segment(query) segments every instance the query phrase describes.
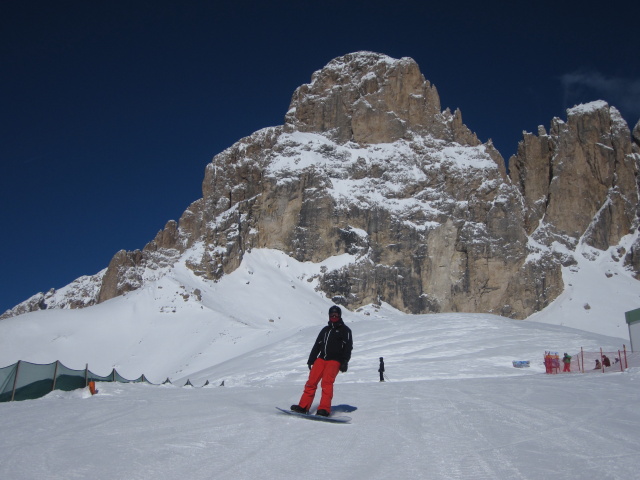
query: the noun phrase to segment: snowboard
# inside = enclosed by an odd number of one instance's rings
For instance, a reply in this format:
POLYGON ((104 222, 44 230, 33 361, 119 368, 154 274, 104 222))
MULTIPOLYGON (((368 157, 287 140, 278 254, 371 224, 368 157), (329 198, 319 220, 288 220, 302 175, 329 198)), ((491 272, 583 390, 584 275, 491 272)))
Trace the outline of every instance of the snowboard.
POLYGON ((298 413, 288 409, 283 409, 277 406, 276 409, 285 414, 299 417, 304 418, 309 420, 325 422, 332 423, 348 423, 351 421, 351 417, 344 415, 331 416, 327 417, 311 414, 298 413))

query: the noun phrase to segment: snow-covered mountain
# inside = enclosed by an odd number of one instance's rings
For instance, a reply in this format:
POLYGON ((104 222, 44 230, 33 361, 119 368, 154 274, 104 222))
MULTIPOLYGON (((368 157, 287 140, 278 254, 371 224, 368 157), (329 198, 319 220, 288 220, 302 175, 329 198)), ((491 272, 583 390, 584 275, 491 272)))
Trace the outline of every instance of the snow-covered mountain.
MULTIPOLYGON (((640 162, 640 127, 631 132, 615 108, 599 101, 569 109, 566 121, 554 118, 549 133, 541 126, 537 136, 525 133, 508 175, 504 161, 489 141, 483 145, 463 122, 460 111, 441 110, 437 89, 426 80, 412 58, 395 59, 368 51, 337 57, 294 92, 283 126, 262 129, 216 156, 206 168, 202 197, 189 206, 178 222, 172 221, 142 250, 118 252, 104 271, 81 278, 61 289, 35 295, 0 317, 7 318, 38 310, 84 308, 105 303, 131 292, 152 288, 159 281, 179 284, 172 301, 188 298, 198 302, 226 276, 235 272, 246 256, 262 249, 275 249, 299 263, 324 265, 311 279, 323 296, 352 310, 366 305, 385 303, 408 313, 471 312, 492 313, 511 318, 525 318, 546 308, 562 295, 578 298, 584 293, 575 287, 584 272, 599 271, 601 287, 590 295, 605 295, 637 288, 640 271, 640 237, 638 233, 638 166, 640 162), (177 277, 177 272, 190 272, 195 278, 177 277), (334 266, 333 257, 346 259, 334 266)), ((621 293, 619 310, 636 307, 636 295, 621 293)), ((562 323, 590 329, 593 322, 579 323, 585 315, 574 315, 562 323)), ((593 319, 596 313, 596 297, 580 305, 593 319)), ((599 331, 608 332, 610 320, 598 315, 599 331)))

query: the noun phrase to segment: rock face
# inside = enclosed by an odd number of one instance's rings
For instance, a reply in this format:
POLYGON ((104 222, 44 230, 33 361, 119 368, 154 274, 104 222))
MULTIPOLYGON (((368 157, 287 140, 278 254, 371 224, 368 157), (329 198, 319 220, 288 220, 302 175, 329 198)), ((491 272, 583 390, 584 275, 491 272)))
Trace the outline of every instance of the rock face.
MULTIPOLYGON (((519 187, 524 199, 525 227, 533 240, 549 247, 557 242, 572 251, 581 242, 600 250, 606 250, 619 244, 622 237, 636 231, 638 227, 639 199, 638 173, 640 161, 640 138, 634 133, 640 130, 637 124, 632 138, 626 123, 615 108, 601 100, 569 109, 567 122, 554 118, 548 135, 541 126, 538 135, 525 134, 516 155, 510 159, 512 182, 519 187)), ((625 264, 633 271, 636 278, 640 278, 639 259, 640 246, 637 240, 629 252, 619 251, 620 256, 625 256, 625 264)), ((571 262, 571 258, 564 255, 556 255, 562 263, 571 262)))
MULTIPOLYGON (((101 302, 137 288, 181 259, 198 275, 214 281, 238 268, 244 253, 254 248, 276 248, 301 261, 321 261, 333 255, 348 254, 354 257, 349 266, 326 272, 318 279, 320 288, 336 302, 351 308, 382 300, 406 312, 488 312, 521 319, 544 308, 563 291, 561 267, 569 264, 579 242, 605 251, 638 227, 638 166, 640 162, 640 122, 632 134, 616 109, 600 101, 569 110, 567 122, 553 118, 549 134, 541 126, 537 136, 525 133, 507 174, 503 159, 490 142, 483 145, 463 123, 460 112, 441 111, 437 90, 422 75, 415 61, 405 58, 398 60, 370 52, 357 52, 334 60, 295 91, 283 126, 260 130, 214 157, 204 173, 203 197, 189 206, 178 223, 171 221, 142 251, 118 252, 101 278, 95 300, 101 302)), ((640 271, 640 244, 619 254, 637 276, 640 271)))
POLYGON ((82 276, 66 286, 58 290, 52 289, 45 293, 39 293, 26 300, 3 314, 0 319, 8 318, 26 313, 53 308, 63 309, 62 308, 72 309, 89 307, 98 303, 100 287, 107 269, 103 269, 102 271, 92 276, 82 276))
POLYGON ((617 110, 604 102, 599 101, 568 110, 568 120, 553 119, 549 135, 541 128, 538 136, 525 134, 517 153, 510 161, 512 182, 520 188, 525 201, 525 213, 527 234, 535 234, 536 239, 551 238, 571 248, 581 239, 587 244, 602 250, 618 244, 622 237, 630 232, 637 218, 638 192, 637 179, 638 161, 632 150, 632 143, 628 127, 617 110))
POLYGON ((320 133, 339 144, 351 141, 364 145, 368 144, 389 143, 418 134, 431 134, 435 137, 470 145, 479 145, 479 141, 462 123, 459 111, 453 118, 449 112, 441 113, 439 96, 436 89, 421 74, 418 66, 412 59, 406 58, 399 60, 368 52, 361 52, 334 59, 323 69, 314 73, 311 83, 300 87, 294 93, 290 107, 285 118, 285 129, 289 132, 294 131, 320 133))
MULTIPOLYGON (((627 253, 625 259, 625 265, 633 272, 636 279, 640 280, 640 237, 638 237, 627 253)), ((640 197, 640 173, 637 172, 640 170, 640 159, 640 119, 632 131, 632 148, 633 154, 636 160, 636 183, 640 197)), ((640 211, 640 201, 636 208, 634 228, 636 229, 639 227, 640 211)))

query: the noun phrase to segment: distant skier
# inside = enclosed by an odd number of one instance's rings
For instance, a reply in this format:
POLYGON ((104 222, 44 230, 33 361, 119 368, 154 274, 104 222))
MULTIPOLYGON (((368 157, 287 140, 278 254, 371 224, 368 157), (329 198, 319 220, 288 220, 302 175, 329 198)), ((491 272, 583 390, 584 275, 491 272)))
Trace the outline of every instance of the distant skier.
POLYGON ((552 361, 550 352, 545 351, 544 362, 547 374, 552 374, 552 361))
POLYGON ((344 323, 341 316, 341 309, 335 305, 329 309, 329 323, 320 332, 311 350, 307 363, 310 371, 309 376, 299 403, 290 407, 292 411, 300 413, 307 413, 312 405, 318 383, 322 380, 321 387, 322 391, 321 400, 316 415, 329 416, 331 409, 331 401, 333 397, 333 384, 339 372, 347 372, 353 345, 352 332, 344 323))
POLYGON ((565 352, 562 360, 564 364, 563 372, 570 372, 571 359, 572 357, 565 352))
POLYGON ((379 369, 378 371, 380 375, 380 382, 384 382, 384 375, 385 369, 384 364, 383 357, 381 357, 379 358, 380 362, 379 369))

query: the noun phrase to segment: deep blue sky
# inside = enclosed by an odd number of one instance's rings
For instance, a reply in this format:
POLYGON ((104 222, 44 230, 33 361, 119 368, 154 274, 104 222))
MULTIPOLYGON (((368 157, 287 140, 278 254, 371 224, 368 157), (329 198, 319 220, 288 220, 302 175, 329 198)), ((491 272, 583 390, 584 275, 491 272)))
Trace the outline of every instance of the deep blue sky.
POLYGON ((141 249, 171 219, 177 219, 190 203, 200 197, 205 166, 214 155, 260 128, 282 124, 293 91, 333 58, 362 49, 399 57, 410 56, 417 61, 424 76, 438 88, 443 108, 461 108, 464 122, 484 141, 491 137, 505 159, 515 152, 523 130, 536 132, 538 124, 547 127, 554 116, 566 118, 565 109, 577 103, 603 98, 620 109, 632 128, 640 117, 640 9, 636 2, 542 1, 535 2, 319 1, 226 2, 141 0, 116 1, 59 1, 1 0, 0 11, 0 313, 39 292, 62 287, 78 277, 99 272, 119 249, 141 249))

